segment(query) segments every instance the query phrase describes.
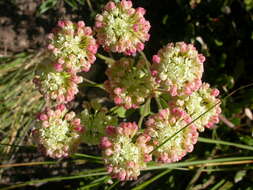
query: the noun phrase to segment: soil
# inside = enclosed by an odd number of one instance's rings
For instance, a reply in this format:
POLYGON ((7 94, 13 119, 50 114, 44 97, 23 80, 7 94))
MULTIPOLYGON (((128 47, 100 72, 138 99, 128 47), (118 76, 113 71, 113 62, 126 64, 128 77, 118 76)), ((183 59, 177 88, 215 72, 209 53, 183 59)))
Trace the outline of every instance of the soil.
POLYGON ((62 1, 59 1, 54 9, 49 11, 42 15, 38 14, 38 8, 41 3, 41 0, 5 0, 0 2, 0 57, 17 53, 17 52, 28 51, 32 49, 37 49, 43 47, 45 44, 45 34, 49 32, 57 21, 55 20, 64 16, 64 18, 68 17, 72 17, 74 15, 66 14, 66 10, 64 6, 62 1))

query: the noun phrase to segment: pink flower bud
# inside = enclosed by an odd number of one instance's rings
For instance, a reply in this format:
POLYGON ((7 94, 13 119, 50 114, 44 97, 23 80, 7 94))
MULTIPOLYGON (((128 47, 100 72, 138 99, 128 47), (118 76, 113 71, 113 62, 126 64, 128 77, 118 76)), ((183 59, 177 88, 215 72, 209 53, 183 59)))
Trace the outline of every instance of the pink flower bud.
POLYGON ((100 144, 102 148, 108 148, 112 146, 112 144, 108 138, 109 137, 102 137, 101 142, 100 144))
POLYGON ((48 50, 53 50, 54 48, 55 47, 51 44, 50 44, 47 46, 48 50))
POLYGON ((92 29, 90 27, 86 27, 84 30, 84 34, 87 35, 91 35, 92 33, 92 29))
POLYGON ((121 98, 118 96, 117 95, 114 99, 115 104, 119 105, 120 104, 123 102, 122 98, 121 98))
POLYGON ((160 61, 160 57, 158 55, 154 55, 152 59, 154 63, 159 63, 160 61))
POLYGON ((142 51, 144 48, 144 44, 142 43, 138 43, 137 45, 137 49, 138 51, 142 51))
POLYGON ((105 10, 109 11, 115 8, 116 8, 115 3, 111 1, 107 3, 105 7, 105 10))
POLYGON ((40 120, 43 121, 47 120, 48 118, 49 117, 45 114, 40 114, 39 117, 40 120))
POLYGON ((77 26, 83 28, 85 25, 84 21, 78 21, 77 25, 79 25, 77 26))
POLYGON ((136 13, 138 13, 142 15, 145 15, 146 11, 144 8, 140 7, 139 6, 136 10, 136 13))
POLYGON ((58 27, 63 28, 65 27, 65 22, 63 21, 58 21, 58 24, 57 22, 58 27))
POLYGON ((114 126, 107 126, 106 129, 106 133, 107 135, 112 136, 116 134, 116 131, 114 126))
POLYGON ((214 89, 211 91, 211 95, 216 97, 217 96, 219 95, 219 90, 218 89, 214 89))
POLYGON ((199 53, 198 58, 200 62, 200 63, 204 63, 205 59, 205 58, 201 53, 200 55, 199 53))
POLYGON ((55 66, 54 67, 57 72, 61 72, 63 69, 62 65, 57 63, 53 65, 55 66))
POLYGON ((122 89, 120 88, 116 88, 115 87, 114 92, 116 95, 120 95, 122 93, 122 89))

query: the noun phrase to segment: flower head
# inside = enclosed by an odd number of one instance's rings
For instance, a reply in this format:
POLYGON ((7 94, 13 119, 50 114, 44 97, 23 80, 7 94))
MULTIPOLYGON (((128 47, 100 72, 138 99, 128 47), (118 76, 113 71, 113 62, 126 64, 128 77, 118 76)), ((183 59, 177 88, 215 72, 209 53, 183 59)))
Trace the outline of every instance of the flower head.
POLYGON ((75 95, 78 93, 78 84, 82 82, 82 78, 81 76, 77 76, 76 74, 77 73, 64 71, 58 72, 54 70, 52 65, 48 59, 48 62, 42 62, 40 65, 36 75, 33 81, 38 89, 43 94, 46 99, 56 101, 56 103, 65 103, 73 100, 75 95))
POLYGON ((86 26, 83 21, 79 21, 78 23, 74 23, 70 21, 58 21, 58 25, 53 31, 53 33, 48 34, 49 41, 48 50, 52 52, 54 60, 54 63, 56 70, 68 69, 72 70, 76 72, 80 72, 82 70, 86 72, 89 71, 91 65, 96 59, 95 55, 97 51, 97 46, 96 41, 93 37, 91 28, 86 26))
POLYGON ((48 108, 43 112, 38 115, 37 128, 33 130, 33 136, 41 151, 46 155, 53 158, 60 158, 68 156, 76 150, 80 142, 80 137, 84 130, 84 127, 80 123, 80 119, 75 117, 75 113, 71 112, 67 113, 66 107, 62 104, 61 104, 52 109, 48 108))
POLYGON ((128 122, 123 122, 117 127, 111 126, 107 126, 106 131, 108 136, 102 137, 100 145, 103 151, 104 162, 105 162, 108 171, 114 179, 116 178, 122 181, 127 180, 132 180, 137 178, 140 174, 140 170, 146 166, 145 161, 145 157, 141 148, 139 145, 133 142, 133 138, 138 130, 138 126, 134 123, 128 122))
POLYGON ((109 66, 108 70, 106 72, 108 79, 105 83, 105 87, 106 89, 114 100, 115 104, 124 106, 126 109, 133 108, 138 108, 141 104, 145 102, 145 99, 153 95, 153 92, 156 86, 154 79, 149 73, 149 72, 146 68, 145 61, 141 58, 136 64, 134 59, 128 58, 122 58, 113 64, 109 66))
POLYGON ((203 71, 203 62, 205 61, 205 57, 197 52, 196 48, 191 44, 187 44, 183 42, 177 42, 176 44, 170 43, 163 48, 158 51, 158 54, 153 56, 152 74, 156 77, 156 80, 160 85, 163 89, 168 90, 172 96, 182 95, 185 94, 189 95, 193 92, 199 89, 201 85, 201 79, 203 71))
POLYGON ((179 108, 173 108, 172 110, 168 109, 164 109, 159 111, 160 112, 149 117, 146 123, 147 128, 145 130, 143 134, 146 139, 152 139, 147 141, 149 145, 158 146, 165 142, 163 145, 153 152, 153 154, 159 162, 166 163, 175 162, 181 160, 188 152, 192 152, 194 145, 197 141, 198 135, 197 129, 195 125, 191 124, 177 134, 173 138, 172 136, 181 129, 191 122, 190 116, 186 114, 186 112, 179 108))
POLYGON ((189 96, 183 96, 177 97, 173 100, 170 103, 171 106, 176 106, 183 107, 192 118, 193 119, 197 119, 195 118, 199 117, 201 114, 206 113, 194 122, 194 123, 197 127, 199 131, 204 131, 204 127, 210 128, 214 124, 219 122, 219 114, 221 113, 221 109, 219 105, 215 105, 221 101, 217 98, 215 97, 219 95, 219 93, 218 89, 214 89, 210 88, 210 85, 206 83, 203 83, 199 90, 195 92, 194 92, 189 96), (210 109, 214 106, 216 106, 212 109, 210 109))
POLYGON ((144 19, 145 9, 143 8, 138 8, 136 9, 132 8, 132 2, 129 0, 123 0, 115 4, 113 1, 109 1, 105 6, 103 13, 96 16, 95 30, 97 34, 98 43, 102 45, 104 48, 106 50, 114 52, 123 53, 126 55, 130 55, 134 54, 138 51, 142 51, 144 48, 144 42, 149 40, 149 34, 148 34, 150 27, 150 23, 144 19))

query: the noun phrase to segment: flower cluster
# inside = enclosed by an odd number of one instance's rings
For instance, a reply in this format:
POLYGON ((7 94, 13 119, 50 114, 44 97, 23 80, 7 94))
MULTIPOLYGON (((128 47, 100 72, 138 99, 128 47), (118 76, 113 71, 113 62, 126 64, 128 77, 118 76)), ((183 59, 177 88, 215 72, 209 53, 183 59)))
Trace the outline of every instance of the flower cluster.
POLYGON ((52 65, 48 64, 49 65, 44 65, 44 70, 41 66, 41 71, 40 75, 35 76, 34 80, 33 80, 39 90, 44 96, 47 100, 54 100, 59 104, 61 103, 65 103, 73 100, 75 95, 78 93, 78 84, 82 82, 82 77, 76 75, 75 73, 63 71, 62 72, 58 72, 53 69, 52 65))
POLYGON ((138 108, 147 98, 153 95, 156 84, 154 78, 150 75, 149 71, 146 66, 145 60, 141 59, 136 63, 135 63, 134 59, 128 58, 122 58, 110 65, 106 73, 109 79, 105 83, 105 87, 106 89, 114 100, 115 104, 119 105, 123 105, 127 109, 134 108, 138 108))
POLYGON ((48 108, 43 112, 38 115, 38 119, 37 126, 33 131, 33 136, 41 152, 45 153, 44 154, 53 158, 59 158, 66 157, 70 154, 76 150, 80 142, 81 135, 84 131, 84 126, 81 125, 79 118, 75 117, 75 113, 71 112, 67 113, 67 108, 62 104, 60 104, 53 109, 48 108))
POLYGON ((171 101, 170 106, 177 106, 181 107, 185 109, 189 115, 191 115, 192 119, 196 119, 198 117, 202 114, 205 113, 205 114, 194 122, 200 132, 204 131, 204 127, 210 128, 214 124, 219 122, 219 117, 218 117, 221 112, 221 108, 220 107, 215 105, 220 102, 220 100, 216 98, 219 94, 219 90, 210 88, 210 85, 206 83, 203 83, 199 90, 193 93, 189 96, 180 96, 171 101), (215 107, 212 109, 213 105, 215 107))
MULTIPOLYGON (((100 145, 107 170, 113 178, 117 178, 121 181, 136 179, 140 174, 140 172, 152 158, 161 163, 169 163, 181 160, 187 153, 192 152, 197 141, 200 132, 218 122, 221 110, 219 106, 220 101, 217 97, 220 92, 216 89, 211 89, 207 83, 202 83, 203 65, 205 57, 197 51, 193 45, 182 42, 170 43, 158 51, 157 55, 153 55, 153 62, 151 66, 143 52, 145 41, 149 40, 150 23, 144 19, 145 9, 141 8, 133 9, 131 0, 122 0, 116 2, 110 1, 106 4, 103 13, 96 16, 95 29, 97 41, 93 38, 91 28, 86 26, 84 22, 59 21, 58 25, 48 37, 50 42, 47 48, 49 57, 39 67, 40 73, 35 77, 34 82, 51 106, 56 103, 56 107, 48 108, 38 116, 37 128, 33 130, 33 135, 41 151, 53 158, 65 157, 74 152, 81 141, 91 145, 100 145), (78 84, 82 82, 83 78, 77 75, 80 71, 88 72, 95 59, 98 47, 97 42, 107 51, 122 53, 126 55, 134 55, 139 51, 142 57, 124 57, 116 60, 97 53, 97 56, 109 63, 106 72, 108 79, 104 83, 104 88, 99 85, 94 85, 106 90, 116 105, 109 110, 101 105, 99 101, 92 99, 80 113, 80 119, 76 117, 74 112, 68 112, 64 104, 73 100, 78 91, 78 84), (143 130, 139 129, 135 122, 123 122, 118 125, 118 119, 115 115, 121 117, 128 114, 125 110, 140 108, 140 118, 138 124, 141 128, 143 119, 149 115, 143 130), (151 114, 150 107, 154 103, 151 98, 155 98, 159 109, 158 113, 151 114), (123 109, 124 114, 120 113, 123 109)), ((92 84, 94 82, 86 80, 92 84)))
POLYGON ((144 42, 149 40, 149 35, 148 33, 150 28, 150 24, 144 17, 145 9, 140 7, 136 9, 132 8, 132 2, 129 0, 123 0, 115 4, 113 1, 109 1, 105 6, 103 13, 96 16, 95 30, 97 33, 97 39, 98 43, 102 45, 105 50, 114 52, 123 53, 126 55, 133 55, 138 51, 142 51, 144 48, 144 42))
POLYGON ((164 89, 168 91, 172 96, 182 95, 184 94, 189 95, 193 92, 199 89, 201 85, 201 79, 203 71, 203 62, 205 61, 205 57, 197 52, 196 48, 191 44, 187 44, 183 42, 177 42, 175 45, 172 43, 167 44, 166 46, 158 51, 158 54, 153 56, 152 75, 156 78, 156 82, 164 89))
POLYGON ((80 117, 81 121, 85 126, 85 134, 82 138, 82 141, 88 144, 94 145, 98 145, 99 144, 102 137, 106 135, 105 131, 106 127, 107 126, 112 125, 116 125, 117 123, 117 118, 113 116, 107 114, 107 110, 106 109, 102 109, 98 111, 93 114, 87 109, 84 109, 82 112, 80 117))
POLYGON ((76 23, 67 20, 65 21, 58 21, 58 27, 52 30, 54 31, 48 35, 49 41, 48 49, 52 54, 54 61, 54 66, 57 71, 70 70, 76 72, 80 72, 81 70, 87 72, 96 59, 95 55, 97 51, 97 45, 95 40, 92 35, 92 30, 90 27, 86 27, 84 22, 80 21, 76 23))
POLYGON ((49 41, 48 48, 49 58, 40 64, 41 73, 35 77, 34 82, 46 99, 56 101, 57 104, 62 103, 66 103, 73 100, 75 95, 78 91, 77 85, 82 82, 82 78, 76 74, 81 71, 87 72, 90 68, 96 58, 95 55, 97 51, 97 46, 96 41, 92 36, 92 31, 90 27, 86 27, 84 22, 82 21, 75 23, 65 20, 67 21, 59 21, 57 27, 53 29, 53 33, 48 34, 49 41))
POLYGON ((159 111, 160 112, 149 117, 146 123, 147 128, 145 130, 143 135, 148 139, 152 139, 146 142, 150 145, 157 146, 164 144, 152 153, 159 162, 166 163, 175 162, 181 160, 185 156, 187 152, 193 152, 194 144, 197 142, 198 134, 196 126, 194 124, 190 124, 191 118, 185 111, 179 108, 175 108, 171 109, 167 108, 159 111), (183 130, 174 136, 173 135, 180 130, 183 130), (183 129, 182 128, 189 124, 190 125, 183 129))
POLYGON ((107 136, 103 137, 100 145, 103 151, 103 155, 105 164, 106 164, 107 170, 112 176, 114 178, 116 178, 122 181, 127 180, 131 180, 136 179, 140 174, 141 169, 145 168, 146 164, 145 162, 148 161, 143 153, 144 151, 138 144, 133 142, 133 138, 138 130, 138 126, 134 123, 128 122, 122 122, 118 127, 112 126, 107 126, 106 131, 107 136))

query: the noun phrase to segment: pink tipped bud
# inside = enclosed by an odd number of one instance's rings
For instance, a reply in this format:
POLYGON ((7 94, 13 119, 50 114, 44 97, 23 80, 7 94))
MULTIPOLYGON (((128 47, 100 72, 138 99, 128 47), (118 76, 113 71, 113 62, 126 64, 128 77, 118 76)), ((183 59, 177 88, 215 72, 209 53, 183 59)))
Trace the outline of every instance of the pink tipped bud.
POLYGON ((92 33, 92 29, 90 27, 86 27, 84 30, 84 34, 87 35, 91 35, 92 33))
POLYGON ((51 44, 50 43, 47 47, 48 50, 54 50, 54 46, 51 44))
POLYGON ((173 108, 172 111, 173 113, 179 116, 180 116, 180 117, 185 115, 185 112, 182 110, 178 108, 173 108))
POLYGON ((97 46, 95 45, 90 45, 86 48, 93 54, 96 54, 97 50, 97 46))
POLYGON ((113 126, 107 126, 105 132, 106 130, 106 134, 110 136, 117 134, 116 133, 115 127, 113 126))
POLYGON ((144 8, 140 7, 139 6, 136 10, 136 13, 143 15, 145 15, 146 11, 144 8))
POLYGON ((119 173, 118 176, 120 181, 124 181, 126 177, 126 173, 127 172, 123 171, 119 173))
POLYGON ((144 156, 144 160, 145 162, 149 162, 152 161, 152 155, 146 154, 144 156))
POLYGON ((112 146, 112 144, 108 138, 109 137, 102 137, 101 142, 100 144, 102 148, 108 148, 112 146))
POLYGON ((48 116, 45 114, 40 114, 39 116, 39 120, 44 121, 48 119, 48 116))
POLYGON ((116 88, 115 87, 114 92, 116 95, 120 95, 122 92, 122 88, 116 88))
POLYGON ((95 26, 97 28, 101 28, 103 25, 103 23, 99 21, 96 21, 95 26))
POLYGON ((211 91, 211 95, 216 97, 217 96, 218 96, 220 92, 219 91, 218 89, 214 89, 211 91))
POLYGON ((133 26, 133 30, 136 32, 138 32, 139 28, 139 25, 138 24, 134 24, 133 26))
POLYGON ((81 121, 79 118, 75 118, 72 122, 73 125, 78 126, 80 125, 81 121))
POLYGON ((85 22, 83 21, 78 21, 77 25, 79 26, 77 27, 81 27, 81 28, 85 26, 85 22))
POLYGON ((177 94, 177 86, 175 85, 174 84, 170 90, 171 96, 176 96, 177 94))
POLYGON ((62 65, 57 63, 53 65, 55 66, 54 67, 57 72, 61 72, 63 69, 62 65))
POLYGON ((122 7, 124 7, 126 9, 130 9, 132 6, 132 2, 129 0, 122 0, 121 3, 122 7))
POLYGON ((151 73, 152 76, 156 76, 158 73, 158 71, 154 70, 152 70, 151 73))
POLYGON ((84 126, 83 128, 81 125, 77 126, 73 129, 79 132, 83 132, 84 130, 84 126))
POLYGON ((113 171, 113 167, 111 166, 107 166, 107 172, 110 173, 113 171))
POLYGON ((191 88, 187 87, 186 87, 184 92, 186 93, 184 94, 191 95, 192 93, 192 92, 191 88))
POLYGON ((113 153, 112 149, 109 148, 105 150, 105 155, 107 156, 111 156, 113 153))
POLYGON ((142 43, 138 43, 137 45, 137 49, 138 51, 142 51, 144 48, 144 44, 142 43))
POLYGON ((57 63, 62 64, 66 63, 65 62, 63 58, 59 58, 57 61, 57 63))
POLYGON ((152 59, 154 63, 160 63, 160 57, 158 55, 154 55, 152 59))
POLYGON ((52 40, 54 38, 54 34, 53 33, 49 33, 47 36, 48 39, 52 40))
POLYGON ((57 109, 62 111, 66 109, 65 105, 64 104, 60 104, 56 106, 56 110, 57 109))
POLYGON ((119 105, 120 104, 123 102, 122 98, 121 98, 118 96, 114 98, 114 100, 115 104, 119 105))
POLYGON ((111 1, 109 2, 105 5, 105 10, 109 11, 115 8, 116 8, 116 6, 114 2, 111 1))
POLYGON ((205 58, 201 53, 200 55, 199 53, 198 58, 200 62, 200 63, 204 63, 205 59, 205 58))
POLYGON ((65 22, 60 20, 61 21, 58 21, 57 25, 59 26, 57 27, 64 28, 65 26, 65 22))

